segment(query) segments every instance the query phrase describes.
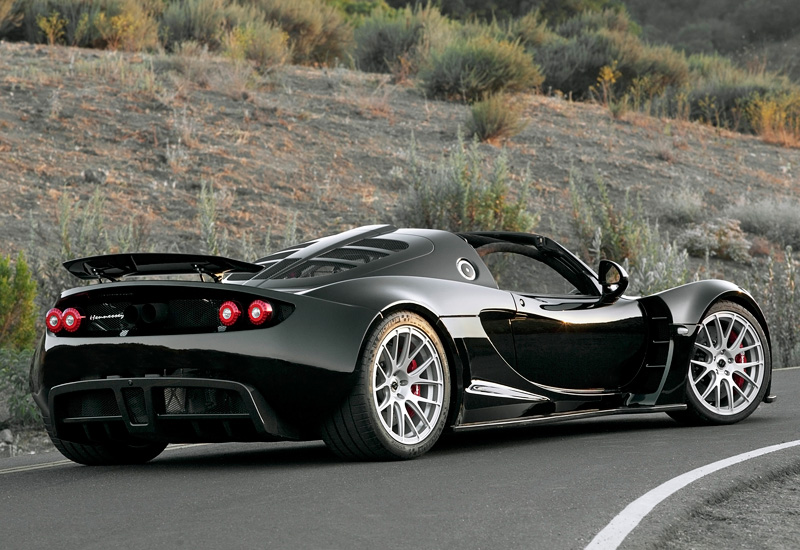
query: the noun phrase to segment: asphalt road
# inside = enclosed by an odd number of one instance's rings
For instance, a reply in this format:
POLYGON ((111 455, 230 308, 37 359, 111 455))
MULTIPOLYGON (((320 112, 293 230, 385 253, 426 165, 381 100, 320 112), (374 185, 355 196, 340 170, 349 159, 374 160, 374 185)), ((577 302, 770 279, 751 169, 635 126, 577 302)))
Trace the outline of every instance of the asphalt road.
MULTIPOLYGON (((85 467, 66 462, 57 454, 5 459, 0 465, 0 548, 11 550, 19 548, 78 549, 236 548, 428 549, 583 548, 631 502, 666 481, 694 469, 747 451, 800 439, 800 370, 776 371, 772 390, 780 397, 773 405, 762 404, 750 419, 730 427, 682 428, 664 414, 599 419, 530 428, 451 435, 421 459, 400 463, 342 463, 329 454, 322 443, 201 445, 170 449, 150 464, 134 467, 85 467)), ((682 510, 770 469, 771 460, 783 466, 800 462, 800 446, 713 473, 658 505, 626 539, 624 548, 648 547, 664 537, 684 515, 682 510)))

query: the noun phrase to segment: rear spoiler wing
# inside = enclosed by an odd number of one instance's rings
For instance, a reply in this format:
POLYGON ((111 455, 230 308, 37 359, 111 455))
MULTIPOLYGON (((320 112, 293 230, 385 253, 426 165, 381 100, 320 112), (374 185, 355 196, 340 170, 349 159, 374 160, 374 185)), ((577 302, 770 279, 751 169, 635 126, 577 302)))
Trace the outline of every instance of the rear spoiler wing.
POLYGON ((95 256, 67 261, 62 264, 71 274, 83 280, 104 279, 115 281, 122 277, 134 275, 159 275, 199 273, 201 277, 209 274, 217 283, 225 272, 234 271, 256 273, 264 268, 260 265, 218 256, 190 254, 152 253, 130 253, 95 256))

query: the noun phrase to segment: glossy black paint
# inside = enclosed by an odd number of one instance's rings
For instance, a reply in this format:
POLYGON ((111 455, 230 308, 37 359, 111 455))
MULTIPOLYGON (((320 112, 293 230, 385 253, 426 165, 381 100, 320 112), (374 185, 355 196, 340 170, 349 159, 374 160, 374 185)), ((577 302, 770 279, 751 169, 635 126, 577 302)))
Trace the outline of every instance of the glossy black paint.
POLYGON ((441 231, 369 226, 292 247, 251 264, 223 258, 187 255, 117 255, 68 261, 68 268, 82 278, 115 279, 130 274, 226 272, 222 282, 174 281, 108 282, 65 291, 54 307, 107 308, 112 314, 87 316, 77 334, 46 334, 34 358, 30 377, 34 398, 54 435, 76 441, 131 437, 163 441, 314 439, 321 419, 349 392, 366 337, 382 317, 395 310, 411 310, 426 318, 442 338, 454 373, 450 424, 458 429, 559 420, 588 415, 675 410, 683 408, 686 370, 697 326, 710 306, 719 299, 734 300, 748 308, 766 327, 759 307, 744 290, 724 281, 700 281, 645 298, 622 297, 578 258, 545 236, 494 232, 457 234, 441 231), (574 286, 578 294, 555 296, 499 288, 482 257, 495 252, 519 253, 546 264, 574 286), (213 313, 223 299, 245 305, 256 298, 273 303, 277 316, 264 326, 250 326, 243 320, 228 329, 213 320, 213 313), (123 308, 149 306, 161 313, 155 322, 121 321, 123 308), (167 401, 178 394, 192 396, 170 411, 167 401), (80 404, 95 399, 110 415, 80 404))

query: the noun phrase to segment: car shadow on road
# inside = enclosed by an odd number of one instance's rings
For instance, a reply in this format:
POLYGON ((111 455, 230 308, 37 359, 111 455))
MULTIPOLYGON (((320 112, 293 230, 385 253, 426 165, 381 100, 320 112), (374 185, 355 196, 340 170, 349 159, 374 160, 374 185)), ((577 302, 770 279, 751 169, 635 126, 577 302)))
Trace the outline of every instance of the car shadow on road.
MULTIPOLYGON (((459 433, 445 432, 438 443, 427 455, 431 458, 469 453, 482 448, 504 448, 574 439, 578 444, 587 437, 640 433, 643 439, 649 433, 656 437, 685 437, 685 430, 726 430, 748 425, 768 423, 768 418, 752 417, 744 423, 726 427, 710 426, 685 427, 665 415, 642 416, 608 417, 570 421, 533 426, 490 429, 459 433)), ((348 464, 329 451, 322 441, 306 442, 254 443, 249 444, 229 443, 202 445, 202 452, 168 451, 146 467, 195 469, 240 468, 273 468, 307 466, 321 467, 348 464)))

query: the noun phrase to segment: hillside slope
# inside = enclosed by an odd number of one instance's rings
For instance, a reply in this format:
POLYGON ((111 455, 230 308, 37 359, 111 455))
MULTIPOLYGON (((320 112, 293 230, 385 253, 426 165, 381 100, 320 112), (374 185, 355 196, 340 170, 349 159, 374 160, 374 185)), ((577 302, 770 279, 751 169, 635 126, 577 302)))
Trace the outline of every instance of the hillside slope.
MULTIPOLYGON (((296 220, 298 240, 368 223, 397 221, 398 202, 408 190, 408 163, 413 134, 419 156, 435 162, 456 145, 458 130, 469 114, 465 105, 427 100, 411 85, 394 85, 388 77, 339 69, 281 68, 263 77, 219 59, 150 56, 0 42, 0 202, 1 254, 29 248, 31 217, 41 223, 56 223, 59 197, 87 200, 99 185, 106 199, 108 225, 123 225, 136 215, 158 250, 194 251, 202 248, 197 206, 201 182, 212 182, 217 193, 218 223, 236 243, 244 232, 260 244, 269 230, 274 246, 281 245, 286 226, 296 220)), ((639 197, 652 219, 659 218, 665 190, 681 185, 696 192, 709 219, 734 203, 746 209, 748 202, 766 197, 796 201, 800 196, 800 151, 764 144, 761 140, 682 121, 662 120, 630 114, 616 121, 603 106, 573 103, 557 97, 521 95, 528 127, 506 145, 514 175, 530 167, 534 183, 529 207, 543 215, 537 229, 575 245, 567 183, 571 168, 587 178, 602 175, 616 201, 629 191, 639 197)), ((489 145, 480 146, 488 159, 500 151, 489 145)))

